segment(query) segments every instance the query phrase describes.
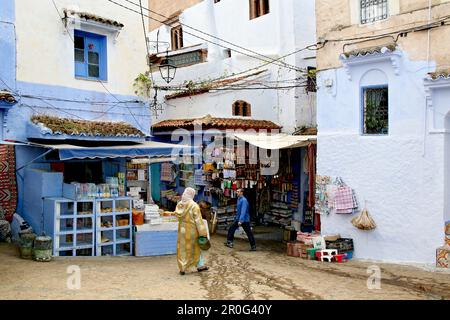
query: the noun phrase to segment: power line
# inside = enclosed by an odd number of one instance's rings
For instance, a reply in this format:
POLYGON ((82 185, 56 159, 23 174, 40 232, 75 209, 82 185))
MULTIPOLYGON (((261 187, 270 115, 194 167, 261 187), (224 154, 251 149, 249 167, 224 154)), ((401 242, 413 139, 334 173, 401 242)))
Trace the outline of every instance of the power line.
MULTIPOLYGON (((75 45, 75 42, 70 33, 66 25, 64 24, 63 19, 56 5, 54 0, 51 0, 59 17, 60 17, 62 25, 63 25, 67 32, 69 36, 69 37, 75 45)), ((103 82, 98 79, 94 79, 99 83, 100 83, 107 92, 115 99, 119 102, 121 102, 115 95, 111 93, 109 89, 103 84, 103 82)), ((125 104, 126 107, 128 111, 142 131, 145 131, 137 120, 135 116, 131 111, 127 104, 125 104)))
MULTIPOLYGON (((180 25, 188 28, 210 37, 231 45, 238 48, 242 49, 257 55, 265 58, 266 59, 274 61, 272 58, 252 50, 236 44, 221 38, 208 33, 199 29, 180 22, 180 25)), ((301 70, 296 66, 291 65, 284 62, 282 62, 282 64, 290 69, 293 69, 297 71, 304 71, 302 70, 301 70)), ((169 17, 163 15, 149 8, 145 8, 147 11, 155 14, 166 19, 169 19, 169 17)), ((149 17, 149 18, 166 25, 170 27, 170 25, 164 22, 159 21, 153 18, 149 17)), ((124 0, 127 2, 132 4, 136 6, 138 6, 138 4, 134 3, 135 2, 128 0, 124 0)), ((265 62, 267 61, 263 60, 261 60, 265 62)), ((259 58, 253 57, 257 59, 259 58)))
MULTIPOLYGON (((249 57, 265 62, 268 64, 273 63, 282 67, 283 67, 299 72, 304 72, 305 70, 300 69, 296 67, 294 68, 289 67, 283 62, 282 64, 276 63, 278 61, 282 59, 274 59, 268 58, 272 61, 269 61, 259 58, 238 50, 234 50, 234 51, 242 54, 249 57)), ((228 49, 230 48, 218 43, 204 38, 198 35, 188 32, 189 31, 184 31, 185 33, 205 41, 223 48, 228 49)), ((119 6, 124 8, 130 11, 140 14, 139 12, 131 8, 116 2, 117 1, 110 0, 106 0, 108 1, 119 6)), ((165 25, 170 26, 170 25, 164 22, 154 18, 147 15, 144 15, 147 17, 160 23, 165 25)))

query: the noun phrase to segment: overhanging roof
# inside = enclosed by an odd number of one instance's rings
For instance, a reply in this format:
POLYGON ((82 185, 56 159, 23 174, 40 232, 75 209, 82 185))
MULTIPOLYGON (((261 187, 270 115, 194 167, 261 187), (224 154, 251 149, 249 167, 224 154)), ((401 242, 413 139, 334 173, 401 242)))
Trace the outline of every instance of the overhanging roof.
POLYGON ((33 145, 59 151, 59 160, 83 159, 124 158, 149 157, 151 158, 162 157, 171 157, 174 151, 174 155, 178 154, 181 151, 190 151, 190 153, 194 153, 198 148, 179 144, 174 144, 151 141, 147 141, 141 144, 131 145, 108 146, 96 147, 86 147, 67 144, 53 145, 35 144, 33 145))
POLYGON ((240 133, 235 133, 234 136, 239 139, 247 142, 259 148, 271 150, 282 149, 303 147, 308 145, 311 143, 316 143, 317 139, 317 136, 308 135, 298 136, 291 135, 285 134, 279 133, 281 134, 267 135, 266 133, 252 134, 240 133))

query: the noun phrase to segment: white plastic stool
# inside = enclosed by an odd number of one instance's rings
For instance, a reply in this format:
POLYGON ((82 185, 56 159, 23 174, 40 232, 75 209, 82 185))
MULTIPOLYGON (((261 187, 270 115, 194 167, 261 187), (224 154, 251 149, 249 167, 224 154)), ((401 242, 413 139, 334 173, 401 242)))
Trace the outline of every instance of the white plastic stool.
POLYGON ((332 262, 333 256, 337 254, 339 252, 335 249, 324 249, 326 250, 321 250, 322 254, 321 255, 321 261, 324 262, 322 261, 332 262))

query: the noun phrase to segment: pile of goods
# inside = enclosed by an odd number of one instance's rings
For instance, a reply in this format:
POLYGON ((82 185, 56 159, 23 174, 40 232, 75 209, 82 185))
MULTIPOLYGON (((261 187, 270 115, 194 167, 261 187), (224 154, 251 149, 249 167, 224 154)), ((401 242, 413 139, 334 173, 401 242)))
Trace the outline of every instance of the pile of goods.
POLYGON ((444 245, 436 249, 436 263, 437 267, 446 268, 450 268, 450 221, 447 221, 445 225, 445 232, 444 245))
POLYGON ((319 235, 321 234, 297 232, 297 241, 289 241, 287 244, 287 256, 299 257, 305 259, 332 262, 341 262, 352 259, 354 248, 352 239, 346 238, 342 238, 338 235, 326 236, 319 235))

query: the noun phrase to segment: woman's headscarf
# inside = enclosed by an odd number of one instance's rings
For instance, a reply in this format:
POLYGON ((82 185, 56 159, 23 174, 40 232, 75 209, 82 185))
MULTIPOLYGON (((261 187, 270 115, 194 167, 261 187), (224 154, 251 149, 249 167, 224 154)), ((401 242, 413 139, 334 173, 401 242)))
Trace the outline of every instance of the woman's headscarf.
POLYGON ((196 190, 190 187, 187 187, 182 195, 181 199, 181 203, 184 205, 188 203, 190 201, 194 200, 195 194, 196 194, 196 190))

